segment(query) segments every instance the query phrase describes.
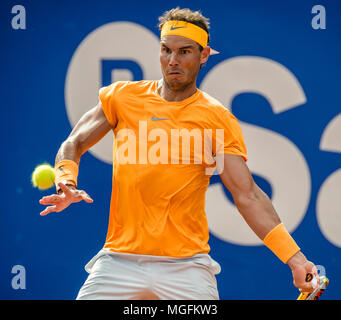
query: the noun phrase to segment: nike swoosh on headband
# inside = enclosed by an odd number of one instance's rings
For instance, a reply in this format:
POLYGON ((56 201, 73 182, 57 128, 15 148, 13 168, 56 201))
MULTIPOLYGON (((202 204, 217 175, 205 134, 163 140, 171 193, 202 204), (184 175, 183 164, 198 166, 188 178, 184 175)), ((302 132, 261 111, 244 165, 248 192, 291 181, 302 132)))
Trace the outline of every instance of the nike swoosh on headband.
POLYGON ((174 30, 182 28, 186 28, 184 27, 177 27, 171 26, 170 30, 174 30))

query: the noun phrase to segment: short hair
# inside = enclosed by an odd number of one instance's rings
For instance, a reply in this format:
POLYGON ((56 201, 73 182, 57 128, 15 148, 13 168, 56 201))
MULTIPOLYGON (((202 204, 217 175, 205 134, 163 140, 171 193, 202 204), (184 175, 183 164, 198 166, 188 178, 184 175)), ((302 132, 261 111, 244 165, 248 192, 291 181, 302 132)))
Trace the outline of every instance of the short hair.
MULTIPOLYGON (((209 18, 204 17, 200 11, 193 11, 187 8, 182 9, 178 7, 175 8, 167 11, 164 14, 158 18, 159 22, 158 26, 160 31, 161 31, 163 25, 167 22, 173 20, 188 22, 198 26, 199 27, 206 31, 208 35, 208 43, 210 38, 209 33, 210 25, 209 18)), ((199 45, 201 51, 203 49, 201 45, 199 45)))

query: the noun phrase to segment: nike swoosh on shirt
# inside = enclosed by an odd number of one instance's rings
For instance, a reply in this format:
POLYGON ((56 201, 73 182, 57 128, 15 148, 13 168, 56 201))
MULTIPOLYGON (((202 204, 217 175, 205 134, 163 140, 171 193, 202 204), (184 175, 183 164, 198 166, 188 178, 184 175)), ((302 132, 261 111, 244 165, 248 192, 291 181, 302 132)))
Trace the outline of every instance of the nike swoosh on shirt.
POLYGON ((167 118, 155 118, 153 115, 151 119, 153 121, 167 120, 170 120, 167 118))

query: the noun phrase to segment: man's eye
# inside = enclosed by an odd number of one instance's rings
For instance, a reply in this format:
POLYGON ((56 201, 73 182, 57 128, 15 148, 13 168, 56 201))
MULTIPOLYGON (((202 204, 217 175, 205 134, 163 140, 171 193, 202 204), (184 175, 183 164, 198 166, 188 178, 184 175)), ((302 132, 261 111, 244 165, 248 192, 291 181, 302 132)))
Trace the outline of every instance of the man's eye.
POLYGON ((182 52, 180 53, 184 54, 188 54, 190 51, 185 49, 180 51, 182 52))

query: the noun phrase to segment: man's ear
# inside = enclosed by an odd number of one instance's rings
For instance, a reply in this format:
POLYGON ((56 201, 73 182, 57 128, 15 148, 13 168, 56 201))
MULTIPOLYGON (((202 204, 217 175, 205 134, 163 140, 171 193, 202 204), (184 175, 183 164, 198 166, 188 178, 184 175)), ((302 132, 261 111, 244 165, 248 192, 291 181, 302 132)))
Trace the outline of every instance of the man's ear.
POLYGON ((210 55, 210 50, 211 50, 209 46, 208 46, 202 50, 201 55, 201 59, 200 63, 202 64, 206 63, 210 55))

